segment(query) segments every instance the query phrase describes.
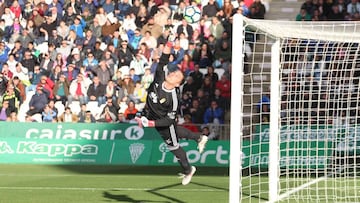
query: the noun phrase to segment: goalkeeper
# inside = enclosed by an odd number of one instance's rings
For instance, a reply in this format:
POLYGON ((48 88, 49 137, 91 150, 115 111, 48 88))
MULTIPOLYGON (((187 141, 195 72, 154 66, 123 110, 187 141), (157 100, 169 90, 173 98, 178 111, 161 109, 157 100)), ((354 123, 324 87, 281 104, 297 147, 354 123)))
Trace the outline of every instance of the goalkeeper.
POLYGON ((146 127, 155 127, 167 145, 169 150, 175 155, 178 160, 180 165, 183 169, 182 184, 186 185, 190 182, 192 177, 196 170, 195 166, 190 165, 185 152, 179 143, 179 138, 184 138, 196 140, 198 143, 198 147, 200 154, 204 149, 207 141, 207 137, 203 135, 199 135, 195 134, 189 130, 180 126, 177 126, 177 114, 179 106, 180 95, 180 91, 179 87, 183 81, 184 76, 181 70, 174 64, 168 64, 172 43, 168 42, 165 46, 155 73, 154 81, 151 84, 148 89, 148 94, 145 109, 145 116, 136 119, 139 125, 146 127))

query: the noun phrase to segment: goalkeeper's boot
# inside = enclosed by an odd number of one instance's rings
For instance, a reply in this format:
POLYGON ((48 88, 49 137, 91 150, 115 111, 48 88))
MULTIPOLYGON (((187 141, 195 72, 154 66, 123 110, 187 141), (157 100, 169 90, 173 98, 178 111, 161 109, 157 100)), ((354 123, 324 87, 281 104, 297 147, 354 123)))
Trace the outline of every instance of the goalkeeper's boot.
POLYGON ((184 176, 182 180, 182 185, 186 185, 190 183, 191 180, 193 175, 194 175, 196 171, 196 167, 195 166, 191 166, 191 172, 189 174, 185 175, 184 176))
POLYGON ((206 144, 208 140, 208 137, 205 135, 201 135, 198 142, 198 147, 199 153, 202 153, 204 151, 206 144))

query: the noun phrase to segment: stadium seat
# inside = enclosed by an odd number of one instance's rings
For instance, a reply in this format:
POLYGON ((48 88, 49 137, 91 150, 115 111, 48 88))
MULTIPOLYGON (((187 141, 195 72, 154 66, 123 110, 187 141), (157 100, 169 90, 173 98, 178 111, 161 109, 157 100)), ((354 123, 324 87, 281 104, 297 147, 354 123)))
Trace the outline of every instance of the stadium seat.
POLYGON ((32 115, 32 119, 39 123, 42 123, 42 115, 39 113, 35 113, 37 114, 32 115))
POLYGON ((103 110, 106 105, 107 104, 102 104, 101 106, 96 108, 96 110, 93 114, 93 115, 97 121, 98 118, 99 119, 101 114, 103 110))
POLYGON ((89 101, 86 106, 87 106, 87 110, 90 110, 92 114, 92 115, 96 115, 97 114, 99 110, 98 103, 97 101, 89 101))
POLYGON ((23 103, 20 107, 18 113, 18 119, 20 122, 24 122, 25 120, 26 113, 29 109, 28 101, 27 103, 23 103))
POLYGON ((81 110, 80 103, 79 101, 73 101, 69 106, 72 112, 73 113, 77 115, 81 110))
POLYGON ((57 117, 58 116, 62 115, 65 110, 65 108, 61 101, 57 101, 54 105, 55 107, 58 111, 57 117))

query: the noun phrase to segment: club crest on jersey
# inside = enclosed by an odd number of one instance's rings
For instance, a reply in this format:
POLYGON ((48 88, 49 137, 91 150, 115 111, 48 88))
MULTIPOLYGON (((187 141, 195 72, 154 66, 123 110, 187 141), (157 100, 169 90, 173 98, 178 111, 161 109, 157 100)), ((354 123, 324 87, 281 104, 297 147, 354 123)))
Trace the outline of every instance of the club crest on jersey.
POLYGON ((166 103, 166 98, 162 98, 161 100, 160 98, 160 102, 162 105, 165 101, 166 103))
POLYGON ((153 92, 151 92, 150 95, 149 95, 153 102, 153 103, 157 103, 158 99, 156 94, 153 92))

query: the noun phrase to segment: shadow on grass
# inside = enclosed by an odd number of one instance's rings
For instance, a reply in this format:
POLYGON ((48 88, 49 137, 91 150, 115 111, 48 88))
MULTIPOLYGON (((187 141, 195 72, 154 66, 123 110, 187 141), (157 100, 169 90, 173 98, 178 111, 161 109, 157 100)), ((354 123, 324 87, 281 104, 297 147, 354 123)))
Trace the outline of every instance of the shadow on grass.
MULTIPOLYGON (((109 192, 103 192, 103 197, 109 200, 115 200, 119 202, 134 203, 142 203, 149 202, 166 203, 171 203, 167 201, 156 201, 142 200, 138 200, 131 198, 126 195, 118 194, 113 194, 109 192)), ((113 192, 116 193, 116 192, 117 191, 113 192)))
MULTIPOLYGON (((131 198, 126 195, 121 194, 113 194, 109 192, 104 192, 103 195, 106 198, 111 200, 115 200, 120 202, 137 203, 148 202, 169 203, 187 203, 183 201, 172 196, 167 195, 162 193, 166 193, 162 190, 168 190, 182 185, 179 183, 177 184, 173 184, 167 185, 160 187, 155 188, 145 191, 155 196, 161 197, 162 198, 167 200, 161 201, 137 200, 132 198, 131 198)), ((211 189, 227 191, 227 192, 230 191, 226 188, 217 187, 209 185, 199 183, 195 182, 190 183, 193 184, 211 189)), ((116 193, 117 190, 112 190, 116 193)))
MULTIPOLYGON (((133 174, 156 175, 173 175, 176 171, 181 172, 181 168, 178 166, 117 166, 119 165, 114 166, 92 165, 57 165, 56 167, 73 172, 81 174, 133 174)), ((228 176, 229 172, 227 167, 207 167, 197 166, 199 173, 197 173, 197 176, 228 176)))

